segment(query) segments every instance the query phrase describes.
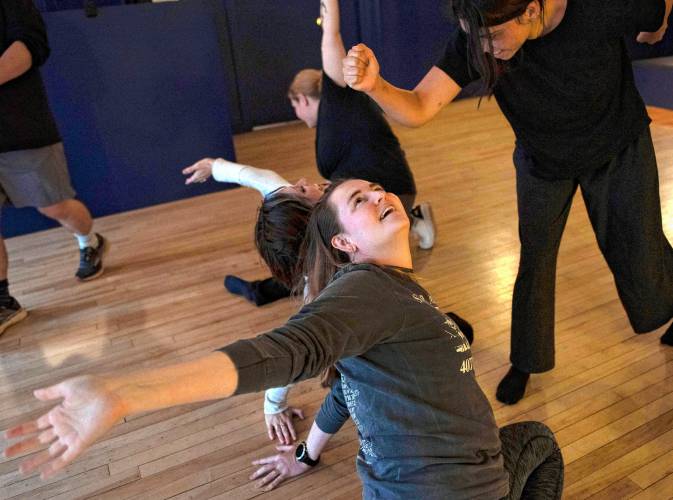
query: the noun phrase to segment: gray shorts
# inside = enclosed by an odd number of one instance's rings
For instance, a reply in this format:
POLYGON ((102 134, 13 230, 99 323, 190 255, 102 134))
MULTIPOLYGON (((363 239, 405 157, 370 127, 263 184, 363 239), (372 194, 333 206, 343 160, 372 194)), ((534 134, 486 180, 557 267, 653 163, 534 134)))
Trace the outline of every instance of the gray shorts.
POLYGON ((75 192, 71 184, 64 152, 63 145, 61 142, 49 146, 33 149, 29 149, 0 153, 0 206, 9 203, 18 208, 25 207, 46 207, 56 204, 65 200, 74 198, 75 192))

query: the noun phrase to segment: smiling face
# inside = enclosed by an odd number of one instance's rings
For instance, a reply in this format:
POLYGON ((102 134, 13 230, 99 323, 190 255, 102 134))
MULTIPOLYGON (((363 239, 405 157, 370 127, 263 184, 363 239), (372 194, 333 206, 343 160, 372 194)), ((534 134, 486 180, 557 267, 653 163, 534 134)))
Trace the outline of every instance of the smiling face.
POLYGON ((526 41, 530 38, 533 24, 527 23, 522 23, 519 17, 498 25, 487 28, 488 32, 482 33, 482 47, 485 53, 491 52, 491 47, 488 42, 489 35, 490 36, 492 47, 492 55, 496 58, 502 60, 509 60, 517 53, 526 41))
POLYGON ((330 195, 329 202, 336 213, 342 232, 332 239, 333 246, 350 254, 355 262, 389 263, 388 258, 397 248, 408 249, 409 219, 399 198, 394 194, 385 192, 380 185, 361 180, 349 180, 338 186, 330 195))

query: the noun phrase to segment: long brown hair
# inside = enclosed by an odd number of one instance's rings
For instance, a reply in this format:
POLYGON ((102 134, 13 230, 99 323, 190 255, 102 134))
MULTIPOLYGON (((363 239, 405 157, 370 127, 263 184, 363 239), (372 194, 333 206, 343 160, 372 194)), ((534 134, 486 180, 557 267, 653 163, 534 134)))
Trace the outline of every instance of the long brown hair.
MULTIPOLYGON (((348 179, 340 179, 333 182, 325 191, 321 199, 314 207, 308 222, 304 242, 302 246, 301 257, 303 268, 303 274, 307 277, 308 289, 305 300, 310 301, 316 298, 327 285, 339 269, 351 262, 348 254, 333 247, 331 242, 333 237, 343 231, 339 222, 336 210, 330 202, 331 195, 335 189, 348 179)), ((331 366, 322 373, 320 380, 323 387, 330 387, 338 374, 335 366, 331 366)))
MULTIPOLYGON (((522 16, 531 2, 536 0, 449 0, 449 10, 455 21, 461 22, 465 30, 468 41, 468 59, 481 76, 484 87, 488 94, 492 94, 499 75, 508 70, 511 63, 506 61, 501 61, 492 56, 493 46, 492 39, 489 31, 482 29, 499 25, 522 16), (489 49, 488 53, 483 50, 482 41, 485 36, 489 49)), ((542 15, 544 11, 545 0, 538 0, 542 15)))
POLYGON ((312 300, 322 291, 339 269, 350 262, 348 254, 332 246, 332 238, 343 231, 338 219, 337 212, 330 202, 331 196, 335 189, 349 179, 340 179, 332 183, 325 191, 321 199, 313 208, 306 230, 306 237, 302 246, 301 257, 303 268, 303 273, 308 279, 308 299, 312 300))

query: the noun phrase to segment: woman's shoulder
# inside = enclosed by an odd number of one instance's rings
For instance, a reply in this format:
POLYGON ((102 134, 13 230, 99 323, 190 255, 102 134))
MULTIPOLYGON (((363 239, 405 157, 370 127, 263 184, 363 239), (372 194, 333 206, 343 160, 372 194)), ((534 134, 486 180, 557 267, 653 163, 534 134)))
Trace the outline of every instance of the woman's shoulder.
POLYGON ((367 263, 360 263, 356 264, 348 264, 341 268, 333 277, 330 281, 330 285, 339 281, 342 283, 363 280, 370 281, 378 281, 395 282, 405 286, 408 284, 413 284, 419 286, 415 281, 410 271, 397 268, 367 263))

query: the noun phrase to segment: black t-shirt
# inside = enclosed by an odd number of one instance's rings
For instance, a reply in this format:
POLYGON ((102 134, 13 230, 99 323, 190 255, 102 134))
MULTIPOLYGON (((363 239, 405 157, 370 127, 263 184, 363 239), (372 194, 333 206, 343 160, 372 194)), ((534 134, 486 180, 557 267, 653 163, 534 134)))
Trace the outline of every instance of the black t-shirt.
POLYGON ((1 0, 0 5, 0 54, 5 52, 14 42, 19 41, 24 43, 32 55, 32 67, 22 75, 0 86, 0 152, 43 147, 60 141, 60 136, 49 106, 45 89, 38 69, 46 60, 49 54, 49 48, 44 23, 39 13, 30 0, 1 0))
MULTIPOLYGON (((568 0, 564 18, 554 30, 540 38, 527 41, 498 81, 494 90, 496 100, 515 132, 518 144, 531 154, 534 161, 534 174, 545 179, 567 179, 603 165, 614 157, 636 137, 650 121, 643 102, 635 86, 631 64, 624 42, 624 36, 635 37, 638 32, 659 30, 663 22, 665 0, 568 0)), ((467 61, 466 35, 458 29, 437 66, 463 87, 479 76, 467 61)))
POLYGON ((318 116, 316 140, 316 155, 319 172, 324 178, 332 180, 340 178, 359 178, 380 184, 385 190, 399 195, 416 193, 413 177, 400 144, 380 110, 369 97, 348 87, 341 88, 323 72, 321 95, 318 116))

